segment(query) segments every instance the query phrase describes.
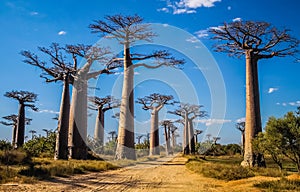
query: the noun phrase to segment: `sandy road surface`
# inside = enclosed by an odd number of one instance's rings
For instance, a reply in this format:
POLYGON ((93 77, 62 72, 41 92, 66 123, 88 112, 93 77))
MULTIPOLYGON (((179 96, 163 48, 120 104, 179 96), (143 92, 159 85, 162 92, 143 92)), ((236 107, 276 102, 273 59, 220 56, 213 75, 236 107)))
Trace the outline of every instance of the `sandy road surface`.
POLYGON ((138 164, 138 165, 121 169, 99 173, 92 173, 84 175, 78 175, 67 178, 62 178, 58 177, 49 181, 41 181, 32 185, 26 184, 12 185, 12 184, 0 186, 0 191, 10 191, 17 192, 21 191, 62 192, 76 191, 89 192, 99 191, 104 192, 115 192, 128 191, 139 192, 143 191, 158 192, 165 192, 169 191, 174 192, 196 192, 203 191, 207 192, 214 191, 226 192, 239 191, 248 191, 252 192, 261 190, 252 187, 253 183, 264 180, 269 180, 273 178, 258 177, 229 182, 206 178, 192 172, 185 168, 185 164, 186 158, 180 157, 169 157, 165 158, 162 158, 156 161, 150 161, 138 164))

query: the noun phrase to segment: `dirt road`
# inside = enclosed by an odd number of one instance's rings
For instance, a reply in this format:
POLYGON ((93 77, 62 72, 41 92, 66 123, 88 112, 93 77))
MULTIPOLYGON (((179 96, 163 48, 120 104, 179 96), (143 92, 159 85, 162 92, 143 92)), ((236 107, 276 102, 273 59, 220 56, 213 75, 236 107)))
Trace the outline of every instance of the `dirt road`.
POLYGON ((32 185, 27 184, 11 185, 0 185, 0 191, 12 192, 27 191, 50 192, 58 191, 59 192, 70 192, 74 191, 91 192, 97 191, 106 192, 114 192, 127 191, 140 192, 144 191, 157 192, 196 192, 203 191, 207 192, 214 191, 226 192, 239 191, 248 191, 255 192, 261 190, 252 187, 253 183, 263 180, 269 180, 273 178, 258 177, 229 182, 221 181, 204 177, 194 173, 185 168, 185 164, 186 158, 181 157, 169 157, 160 159, 156 161, 152 161, 141 163, 135 166, 120 169, 101 173, 92 173, 84 175, 78 175, 67 178, 60 178, 58 177, 50 181, 42 181, 32 185))

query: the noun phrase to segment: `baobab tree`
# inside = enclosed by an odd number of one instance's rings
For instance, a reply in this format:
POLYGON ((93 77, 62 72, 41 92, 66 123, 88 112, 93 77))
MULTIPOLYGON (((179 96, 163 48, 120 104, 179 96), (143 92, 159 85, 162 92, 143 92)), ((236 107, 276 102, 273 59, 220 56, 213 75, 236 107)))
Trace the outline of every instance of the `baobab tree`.
MULTIPOLYGON (((29 51, 22 51, 21 54, 26 58, 24 62, 30 65, 32 65, 41 69, 43 73, 39 76, 45 79, 46 83, 57 82, 63 82, 63 87, 60 106, 60 112, 58 118, 58 124, 55 151, 54 159, 68 159, 68 131, 69 125, 70 103, 70 91, 69 87, 73 82, 75 78, 71 75, 76 72, 76 68, 77 62, 75 59, 73 65, 69 64, 69 62, 65 61, 66 54, 65 47, 61 47, 58 43, 53 43, 49 48, 43 47, 38 47, 39 51, 46 55, 50 57, 51 65, 47 65, 46 61, 41 61, 37 55, 29 51)), ((78 50, 80 47, 84 52, 86 48, 82 46, 78 46, 78 50)), ((76 58, 75 54, 72 56, 76 58)))
POLYGON ((25 109, 27 107, 33 110, 34 111, 38 111, 38 109, 34 104, 37 100, 37 94, 33 93, 34 92, 22 91, 12 91, 10 92, 6 92, 4 96, 15 99, 19 102, 19 110, 17 120, 16 136, 15 138, 16 144, 16 148, 21 147, 24 143, 25 126, 26 122, 25 109))
POLYGON ((235 127, 241 132, 241 145, 242 149, 241 151, 242 155, 244 155, 245 141, 245 122, 243 121, 244 122, 240 122, 236 123, 235 127))
POLYGON ((170 155, 172 152, 170 143, 171 135, 171 129, 173 126, 173 122, 169 120, 164 120, 160 122, 160 125, 164 127, 164 132, 166 144, 166 155, 170 155))
POLYGON ((104 20, 98 20, 89 26, 92 30, 93 33, 98 33, 107 38, 115 38, 123 47, 123 58, 116 58, 116 60, 122 61, 124 70, 122 96, 120 110, 120 116, 118 132, 118 139, 116 153, 116 159, 136 159, 136 156, 134 148, 134 95, 133 89, 134 79, 134 69, 140 67, 145 67, 149 69, 155 69, 164 66, 176 67, 176 66, 184 64, 184 60, 178 60, 173 57, 166 51, 156 51, 150 54, 131 53, 131 47, 138 41, 151 41, 155 35, 151 30, 149 24, 143 24, 143 19, 137 15, 131 16, 116 15, 112 16, 106 16, 104 20), (144 63, 145 59, 153 62, 151 63, 144 63))
POLYGON ((194 135, 193 120, 199 117, 204 117, 206 116, 206 112, 200 109, 204 106, 200 105, 194 105, 186 103, 180 103, 179 107, 174 111, 169 111, 169 113, 182 117, 183 119, 182 123, 184 124, 183 137, 183 153, 186 154, 195 153, 195 142, 194 135))
POLYGON ((151 118, 150 139, 150 146, 149 155, 158 155, 160 154, 159 143, 159 131, 158 127, 159 123, 159 118, 158 114, 161 109, 166 105, 173 105, 175 102, 172 95, 164 95, 156 93, 152 94, 143 98, 138 98, 136 102, 137 103, 142 104, 142 108, 145 110, 151 110, 151 118))
MULTIPOLYGON (((110 52, 107 49, 80 44, 76 45, 67 45, 63 47, 56 43, 53 43, 49 48, 43 47, 38 47, 39 51, 49 57, 52 65, 50 67, 45 61, 41 61, 37 55, 29 51, 22 51, 21 54, 26 58, 24 62, 39 68, 44 72, 40 75, 47 83, 60 81, 63 82, 63 88, 60 107, 60 112, 58 120, 58 128, 54 160, 55 159, 68 159, 68 141, 73 144, 73 137, 68 140, 68 133, 76 133, 72 135, 79 140, 75 143, 81 146, 85 142, 81 142, 79 132, 73 129, 75 114, 74 116, 76 106, 82 111, 80 107, 87 108, 87 101, 83 102, 88 99, 85 94, 78 96, 77 91, 78 89, 85 93, 87 92, 87 87, 84 80, 87 78, 95 78, 102 73, 109 73, 107 68, 99 71, 91 72, 88 77, 86 77, 90 67, 95 60, 100 60, 110 52), (78 67, 78 58, 85 58, 88 64, 85 65, 81 68, 78 67), (72 91, 72 107, 70 110, 70 84, 74 85, 72 91), (69 58, 73 61, 69 61, 65 58, 69 58), (80 106, 76 104, 80 102, 80 106), (69 131, 69 127, 71 127, 71 131, 69 131), (71 123, 69 123, 71 118, 71 123)), ((87 116, 82 113, 77 123, 86 122, 87 116)))
POLYGON ((204 132, 201 130, 195 129, 194 135, 195 137, 195 142, 197 145, 198 141, 198 135, 202 134, 204 132))
POLYGON ((117 137, 116 136, 117 132, 115 131, 110 131, 108 134, 111 136, 108 138, 111 138, 111 141, 115 141, 117 137))
POLYGON ((136 138, 138 142, 139 145, 142 138, 144 135, 138 135, 136 138))
POLYGON ((242 165, 251 167, 255 165, 261 166, 265 165, 262 154, 255 155, 252 148, 252 141, 258 133, 262 131, 259 95, 258 68, 258 61, 262 59, 269 59, 275 57, 282 57, 294 55, 298 51, 297 48, 300 42, 289 34, 289 30, 280 30, 266 22, 242 21, 238 21, 230 23, 224 23, 224 25, 219 27, 211 28, 210 32, 214 34, 213 39, 220 41, 215 47, 217 52, 224 52, 231 56, 240 57, 244 55, 246 58, 246 109, 245 132, 245 148, 244 159, 242 165))
MULTIPOLYGON (((0 121, 0 123, 6 126, 12 126, 12 140, 11 142, 14 149, 16 146, 16 140, 17 128, 18 120, 18 116, 14 114, 11 115, 2 117, 5 121, 0 121)), ((33 120, 29 118, 25 118, 25 123, 26 125, 30 125, 30 122, 33 120)))
POLYGON ((84 64, 81 68, 77 67, 76 73, 74 75, 74 81, 72 89, 72 100, 70 112, 69 137, 68 141, 69 151, 69 157, 75 159, 87 159, 87 148, 86 144, 87 134, 87 120, 88 98, 87 94, 88 86, 88 81, 93 78, 97 78, 100 74, 112 74, 111 70, 121 66, 117 60, 112 60, 111 53, 108 48, 103 48, 96 46, 91 47, 87 52, 78 52, 78 50, 72 46, 68 46, 68 51, 76 56, 77 55, 84 58, 86 62, 84 64), (91 68, 94 62, 96 61, 104 66, 102 70, 92 71, 91 68))
POLYGON ((31 140, 33 140, 35 132, 36 133, 38 133, 34 130, 30 130, 29 133, 31 133, 31 140))
POLYGON ((120 105, 120 101, 111 96, 107 96, 103 98, 100 98, 96 96, 92 97, 89 97, 89 101, 93 104, 89 108, 98 112, 95 125, 94 135, 94 139, 99 142, 103 145, 104 139, 104 124, 105 112, 114 108, 118 108, 120 105))

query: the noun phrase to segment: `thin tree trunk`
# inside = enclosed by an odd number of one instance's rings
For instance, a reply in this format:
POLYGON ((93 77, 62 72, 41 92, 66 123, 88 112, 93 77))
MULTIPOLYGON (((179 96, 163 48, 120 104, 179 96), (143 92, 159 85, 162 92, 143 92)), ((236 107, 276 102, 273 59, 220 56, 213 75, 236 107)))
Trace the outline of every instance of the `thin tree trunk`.
POLYGON ((101 107, 100 109, 99 107, 98 112, 98 113, 95 126, 94 135, 94 139, 99 142, 100 142, 101 145, 105 144, 104 143, 104 112, 101 107))
POLYGON ((185 118, 184 128, 183 132, 184 130, 183 137, 183 152, 184 154, 188 154, 190 153, 189 146, 189 137, 188 122, 188 115, 186 111, 185 118))
POLYGON ((193 123, 192 121, 194 120, 190 119, 188 121, 189 137, 189 144, 190 152, 193 154, 195 154, 195 145, 194 132, 193 123))
POLYGON ((150 147, 149 154, 150 156, 154 155, 158 155, 160 154, 159 143, 159 138, 158 121, 158 111, 155 109, 153 109, 151 113, 151 120, 150 137, 150 147))
POLYGON ((124 44, 124 75, 122 92, 122 96, 120 110, 120 115, 118 131, 118 135, 116 153, 116 159, 131 159, 136 160, 136 155, 134 145, 134 92, 133 91, 134 72, 130 56, 129 44, 124 44))
POLYGON ((169 140, 168 136, 167 125, 164 125, 164 132, 166 144, 166 148, 165 149, 167 157, 169 154, 169 149, 168 140, 169 140))
POLYGON ((243 166, 252 167, 256 164, 259 166, 263 166, 264 162, 263 158, 261 158, 261 154, 257 155, 253 153, 252 145, 252 141, 256 136, 262 130, 261 125, 260 105, 259 100, 259 96, 258 75, 257 64, 258 60, 251 50, 247 50, 246 53, 246 110, 245 133, 245 144, 244 159, 241 165, 243 166))
POLYGON ((62 95, 61 102, 59 118, 58 127, 58 131, 56 137, 56 142, 54 160, 60 159, 68 159, 68 133, 69 125, 70 105, 70 101, 69 82, 68 77, 65 77, 62 95))
POLYGON ((17 132, 17 124, 15 124, 13 125, 12 136, 12 147, 15 148, 16 148, 16 140, 17 134, 16 136, 17 132))
POLYGON ((23 146, 24 142, 25 128, 25 107, 24 103, 20 103, 19 105, 19 109, 17 125, 17 134, 16 132, 17 137, 16 138, 17 144, 16 146, 17 148, 23 146))
POLYGON ((170 154, 174 154, 173 147, 171 147, 171 132, 170 127, 168 127, 167 134, 167 138, 168 138, 166 142, 166 144, 168 148, 168 153, 170 154))

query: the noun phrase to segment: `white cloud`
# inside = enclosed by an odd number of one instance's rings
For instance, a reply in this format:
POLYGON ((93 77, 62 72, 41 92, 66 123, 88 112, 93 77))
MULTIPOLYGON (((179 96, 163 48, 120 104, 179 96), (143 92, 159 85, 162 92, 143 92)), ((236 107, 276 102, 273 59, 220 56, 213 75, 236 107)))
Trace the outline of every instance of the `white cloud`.
POLYGON ((280 89, 276 88, 270 87, 272 88, 269 88, 268 92, 269 94, 279 90, 280 89))
MULTIPOLYGON (((116 72, 112 74, 116 75, 123 75, 125 73, 123 72, 116 72)), ((140 73, 138 72, 134 72, 134 75, 140 75, 140 73)))
POLYGON ((238 17, 236 18, 235 18, 231 21, 235 22, 239 22, 243 20, 242 19, 238 17))
POLYGON ((53 110, 43 109, 45 110, 40 110, 37 112, 42 113, 46 113, 55 114, 59 114, 59 112, 53 110))
POLYGON ((208 29, 204 29, 206 30, 200 30, 194 33, 196 34, 198 38, 204 38, 209 36, 208 31, 208 29))
POLYGON ((34 11, 29 13, 31 14, 29 15, 34 16, 39 14, 39 13, 34 11))
POLYGON ((289 102, 289 105, 294 106, 300 106, 300 101, 295 101, 297 102, 289 102))
POLYGON ((294 106, 300 106, 300 100, 296 101, 288 102, 281 102, 283 103, 277 102, 276 105, 289 106, 287 105, 294 106))
POLYGON ((230 11, 232 8, 231 6, 228 6, 227 9, 228 10, 230 11))
POLYGON ((172 11, 170 10, 173 10, 172 14, 187 14, 196 13, 196 9, 201 7, 205 7, 207 8, 212 7, 214 6, 216 2, 221 2, 221 0, 178 0, 165 0, 167 7, 161 8, 156 10, 159 11, 165 12, 168 13, 172 11))
POLYGON ((197 122, 202 123, 203 123, 207 126, 209 126, 213 124, 222 124, 231 122, 231 120, 221 119, 199 119, 201 120, 197 120, 197 122))
POLYGON ((200 41, 195 37, 191 37, 185 40, 188 42, 195 43, 200 41))
POLYGON ((195 9, 201 7, 213 7, 216 2, 221 2, 221 0, 179 0, 181 1, 177 4, 190 8, 194 8, 195 9))
POLYGON ((162 23, 163 27, 168 27, 170 25, 168 24, 163 24, 162 23))
POLYGON ((68 33, 65 31, 60 31, 59 30, 58 35, 66 35, 68 33))
POLYGON ((162 8, 156 10, 159 12, 162 12, 169 13, 170 10, 166 7, 162 8))
POLYGON ((236 122, 238 123, 245 122, 245 117, 244 117, 237 119, 236 122))

